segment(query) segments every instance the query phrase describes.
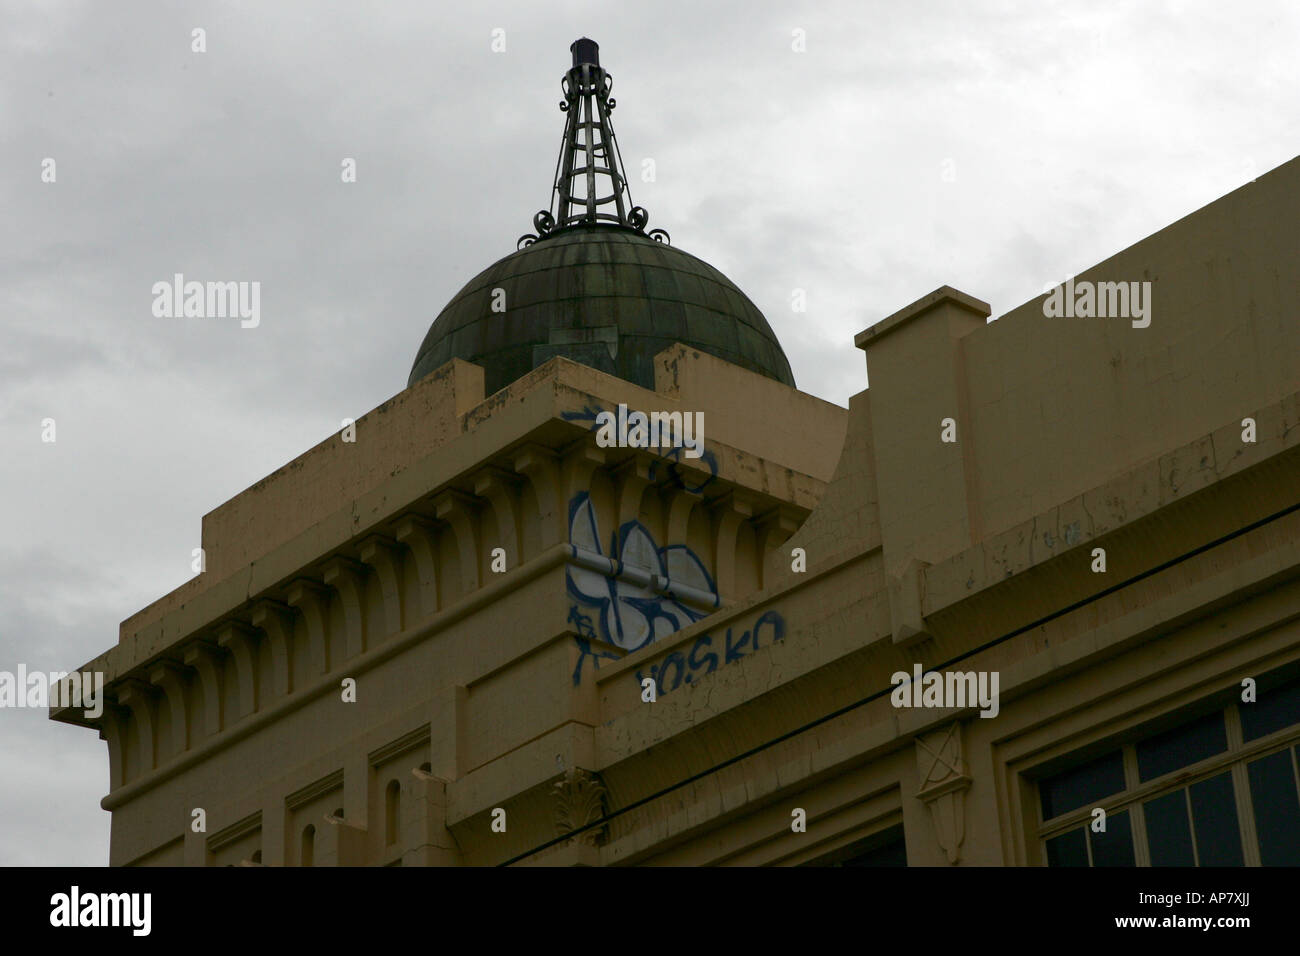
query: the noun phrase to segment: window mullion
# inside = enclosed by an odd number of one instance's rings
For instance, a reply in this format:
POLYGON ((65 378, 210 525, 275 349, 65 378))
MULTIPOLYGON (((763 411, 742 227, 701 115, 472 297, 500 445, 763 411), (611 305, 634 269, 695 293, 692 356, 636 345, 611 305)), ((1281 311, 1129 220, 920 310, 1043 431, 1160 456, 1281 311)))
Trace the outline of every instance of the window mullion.
POLYGON ((1191 787, 1189 786, 1183 789, 1185 806, 1188 822, 1189 832, 1191 840, 1193 855, 1193 866, 1200 867, 1199 850, 1196 833, 1195 821, 1190 796, 1191 787))
MULTIPOLYGON (((1151 861, 1145 826, 1145 817, 1140 801, 1134 799, 1129 806, 1130 823, 1134 844, 1134 859, 1136 867, 1151 867, 1151 861)), ((1122 749, 1126 786, 1124 797, 1130 797, 1139 784, 1139 771, 1137 763, 1136 749, 1135 745, 1125 745, 1122 749)))
POLYGON ((1246 866, 1257 867, 1261 866, 1261 861, 1256 834, 1255 820, 1249 785, 1246 762, 1238 761, 1232 765, 1232 776, 1234 795, 1237 804, 1240 835, 1243 847, 1243 861, 1246 866))

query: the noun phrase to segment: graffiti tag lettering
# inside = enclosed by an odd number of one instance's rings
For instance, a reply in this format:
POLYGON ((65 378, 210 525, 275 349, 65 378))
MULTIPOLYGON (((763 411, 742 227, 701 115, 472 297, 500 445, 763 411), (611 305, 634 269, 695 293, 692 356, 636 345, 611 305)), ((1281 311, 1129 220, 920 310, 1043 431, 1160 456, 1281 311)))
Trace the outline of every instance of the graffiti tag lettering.
MULTIPOLYGON (((651 664, 648 674, 656 683, 656 696, 660 697, 684 684, 689 684, 718 669, 719 657, 713 635, 703 634, 695 641, 689 652, 673 651, 657 664, 651 664)), ((727 628, 722 642, 723 664, 731 663, 758 649, 765 639, 769 644, 782 640, 785 634, 785 620, 776 610, 769 610, 759 617, 751 629, 743 631, 738 638, 733 639, 733 628, 727 628)), ((639 689, 645 677, 641 670, 637 670, 634 675, 639 689)))

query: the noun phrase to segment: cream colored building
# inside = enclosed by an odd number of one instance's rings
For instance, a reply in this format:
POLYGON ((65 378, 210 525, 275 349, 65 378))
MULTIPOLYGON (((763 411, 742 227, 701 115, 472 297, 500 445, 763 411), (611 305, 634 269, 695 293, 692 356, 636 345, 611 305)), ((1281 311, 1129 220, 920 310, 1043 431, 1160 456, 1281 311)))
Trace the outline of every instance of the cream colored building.
POLYGON ((843 410, 781 382, 780 361, 745 367, 750 348, 691 344, 750 315, 722 278, 664 260, 671 249, 619 224, 560 227, 491 269, 458 298, 497 323, 493 348, 513 349, 511 311, 578 302, 573 330, 510 353, 532 368, 489 394, 484 383, 505 366, 452 357, 341 432, 203 517, 206 571, 122 623, 118 642, 83 668, 104 671, 111 705, 97 722, 68 707, 51 716, 95 728, 108 744, 113 865, 859 864, 959 865, 1300 863, 1300 166, 1296 159, 1074 277, 1074 283, 1150 282, 1149 326, 1121 317, 1047 317, 1041 296, 990 322, 987 304, 947 286, 870 325, 857 338, 871 382, 843 410), (619 409, 703 414, 705 456, 600 444, 596 415, 619 409), (616 358, 645 348, 628 285, 601 286, 617 262, 639 271, 650 314, 666 299, 651 287, 674 269, 683 295, 682 337, 625 374, 616 358), (980 717, 980 705, 898 708, 892 676, 915 668, 998 674, 997 716, 980 717), (510 262, 535 261, 550 244, 543 269, 510 273, 510 262), (494 319, 488 301, 498 286, 512 305, 494 319), (613 330, 581 318, 615 312, 613 330), (712 324, 692 322, 692 293, 712 324))

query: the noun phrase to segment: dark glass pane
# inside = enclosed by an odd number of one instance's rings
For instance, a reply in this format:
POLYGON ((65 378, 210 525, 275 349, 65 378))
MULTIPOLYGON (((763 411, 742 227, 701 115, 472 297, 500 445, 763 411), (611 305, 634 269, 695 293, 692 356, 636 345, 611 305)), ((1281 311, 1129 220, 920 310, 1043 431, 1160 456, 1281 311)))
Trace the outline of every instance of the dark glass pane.
POLYGON ((1065 833, 1046 841, 1046 848, 1048 865, 1052 867, 1088 867, 1087 849, 1083 829, 1079 828, 1065 833))
POLYGON ((1290 750, 1273 754, 1247 765, 1262 865, 1268 866, 1289 866, 1300 865, 1300 803, 1297 799, 1296 785, 1291 764, 1290 750))
POLYGON ((897 825, 801 865, 805 867, 877 867, 907 866, 905 837, 903 825, 897 825))
POLYGON ((1131 828, 1131 823, 1127 810, 1107 817, 1105 833, 1099 833, 1088 830, 1088 836, 1092 846, 1093 867, 1132 867, 1136 865, 1131 828))
POLYGON ((1119 750, 1089 763, 1044 779, 1040 784, 1043 817, 1045 821, 1061 814, 1096 801, 1102 798, 1121 791, 1125 788, 1122 756, 1119 750))
POLYGON ((1241 718, 1244 740, 1249 741, 1300 722, 1300 681, 1270 690, 1260 690, 1255 703, 1239 703, 1238 707, 1241 718))
POLYGON ((1140 779, 1146 781, 1223 752, 1228 748, 1223 712, 1216 712, 1164 732, 1137 744, 1137 753, 1140 779))
POLYGON ((1147 802, 1143 806, 1152 866, 1195 866, 1190 827, 1187 812, 1185 790, 1178 791, 1147 802))
POLYGON ((1200 866, 1244 866, 1244 860, 1237 811, 1230 771, 1193 785, 1189 790, 1200 866))
POLYGON ((906 867, 907 863, 905 841, 899 840, 844 860, 840 865, 844 867, 906 867))

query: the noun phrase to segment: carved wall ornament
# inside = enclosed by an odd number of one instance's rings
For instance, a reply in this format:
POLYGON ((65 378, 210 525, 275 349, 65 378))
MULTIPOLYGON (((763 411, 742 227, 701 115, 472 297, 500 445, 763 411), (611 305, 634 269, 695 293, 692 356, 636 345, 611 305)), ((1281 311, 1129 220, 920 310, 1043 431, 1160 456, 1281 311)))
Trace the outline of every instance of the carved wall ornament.
POLYGON ((954 722, 946 727, 915 738, 920 785, 917 796, 929 807, 936 837, 950 864, 958 863, 964 835, 964 794, 973 782, 963 761, 961 727, 960 722, 954 722))
MULTIPOLYGON (((556 782, 552 790, 556 803, 556 825, 558 834, 563 835, 600 819, 605 813, 606 789, 596 773, 578 768, 567 770, 561 779, 556 782)), ((581 832, 575 838, 589 846, 597 846, 603 841, 607 833, 607 824, 581 832)))

